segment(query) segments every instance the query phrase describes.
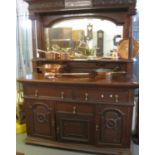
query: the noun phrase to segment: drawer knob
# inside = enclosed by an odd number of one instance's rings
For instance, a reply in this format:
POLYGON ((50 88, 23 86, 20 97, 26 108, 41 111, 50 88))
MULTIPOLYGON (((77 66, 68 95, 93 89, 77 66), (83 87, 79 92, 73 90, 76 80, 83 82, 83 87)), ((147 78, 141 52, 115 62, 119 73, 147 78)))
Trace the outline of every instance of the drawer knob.
POLYGON ((104 94, 101 94, 101 98, 103 99, 104 98, 104 94))
POLYGON ((100 130, 99 129, 99 125, 97 123, 96 125, 96 131, 100 130))
POLYGON ((61 92, 61 99, 64 99, 64 92, 61 92))
POLYGON ((38 95, 38 90, 36 88, 35 93, 35 97, 39 96, 38 95))
POLYGON ((76 114, 77 112, 77 107, 75 105, 73 108, 73 114, 76 114))
POLYGON ((114 96, 111 94, 108 96, 111 98, 114 96))
POLYGON ((119 95, 116 94, 115 97, 115 102, 117 103, 119 100, 119 95))
POLYGON ((88 93, 85 93, 85 101, 89 100, 88 99, 88 93))

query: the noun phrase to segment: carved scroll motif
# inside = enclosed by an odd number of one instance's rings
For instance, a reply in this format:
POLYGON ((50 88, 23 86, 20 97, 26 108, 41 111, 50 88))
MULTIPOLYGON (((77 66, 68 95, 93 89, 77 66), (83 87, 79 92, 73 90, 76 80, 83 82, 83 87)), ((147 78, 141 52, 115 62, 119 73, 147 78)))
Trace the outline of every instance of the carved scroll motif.
POLYGON ((39 123, 43 123, 48 121, 47 118, 47 117, 45 113, 42 113, 38 112, 37 114, 36 112, 37 120, 39 123))
POLYGON ((35 106, 33 108, 34 117, 37 122, 41 123, 45 123, 49 121, 48 119, 49 115, 49 110, 50 110, 48 106, 44 104, 35 104, 35 106))
POLYGON ((64 6, 64 0, 58 0, 60 1, 55 1, 45 2, 35 3, 31 5, 30 5, 29 9, 31 10, 36 9, 40 9, 53 8, 63 8, 64 6))
POLYGON ((127 3, 128 4, 133 3, 136 1, 134 0, 93 0, 94 5, 107 4, 126 4, 127 3))
POLYGON ((115 143, 120 144, 122 140, 123 123, 124 121, 123 115, 124 115, 122 112, 116 109, 106 109, 102 114, 101 120, 102 124, 100 136, 102 138, 100 139, 102 143, 115 143))

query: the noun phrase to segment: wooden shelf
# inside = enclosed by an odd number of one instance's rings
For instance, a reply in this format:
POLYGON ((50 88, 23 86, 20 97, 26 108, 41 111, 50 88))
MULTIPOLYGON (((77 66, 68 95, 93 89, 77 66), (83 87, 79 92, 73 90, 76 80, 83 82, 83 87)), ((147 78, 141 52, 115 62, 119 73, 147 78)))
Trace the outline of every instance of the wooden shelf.
POLYGON ((93 59, 95 60, 89 59, 76 59, 62 60, 55 60, 43 58, 33 58, 32 61, 36 62, 40 62, 38 61, 43 62, 59 62, 57 63, 62 62, 128 62, 126 63, 130 62, 134 62, 133 61, 132 59, 126 59, 128 60, 124 59, 110 59, 104 58, 106 59, 102 58, 104 59, 93 59))

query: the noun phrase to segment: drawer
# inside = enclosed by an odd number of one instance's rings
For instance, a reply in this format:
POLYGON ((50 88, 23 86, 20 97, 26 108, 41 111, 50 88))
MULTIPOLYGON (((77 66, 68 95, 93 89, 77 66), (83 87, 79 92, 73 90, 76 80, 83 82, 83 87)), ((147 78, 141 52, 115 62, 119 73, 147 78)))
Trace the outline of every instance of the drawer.
POLYGON ((28 85, 24 86, 24 94, 27 96, 42 97, 44 96, 49 97, 54 97, 62 99, 68 98, 72 98, 72 93, 71 89, 67 88, 67 89, 64 87, 57 86, 41 85, 28 85))
POLYGON ((92 114, 94 113, 94 109, 95 109, 94 105, 83 104, 73 103, 57 103, 56 108, 56 110, 60 112, 60 111, 63 112, 67 112, 75 114, 92 114))
POLYGON ((77 89, 73 91, 73 97, 75 100, 88 101, 94 101, 98 100, 99 96, 98 95, 98 91, 94 90, 95 89, 91 89, 87 88, 89 89, 79 88, 81 89, 77 89))
POLYGON ((73 91, 73 96, 75 100, 86 101, 91 102, 95 101, 102 102, 110 102, 115 103, 128 102, 129 100, 129 94, 128 90, 112 89, 91 89, 87 88, 89 89, 77 89, 73 91))
POLYGON ((99 92, 98 95, 98 100, 102 102, 118 103, 124 103, 129 101, 129 92, 126 90, 111 90, 107 89, 109 90, 104 90, 99 92))

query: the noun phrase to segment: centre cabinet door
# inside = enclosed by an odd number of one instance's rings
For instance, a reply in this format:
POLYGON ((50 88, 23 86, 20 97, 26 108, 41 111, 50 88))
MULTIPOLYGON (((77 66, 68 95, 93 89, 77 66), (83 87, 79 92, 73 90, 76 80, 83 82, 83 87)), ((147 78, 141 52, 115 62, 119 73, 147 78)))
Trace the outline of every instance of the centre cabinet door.
POLYGON ((39 100, 35 99, 25 99, 26 118, 27 124, 27 131, 28 135, 37 137, 50 139, 54 140, 55 138, 55 126, 54 109, 54 103, 52 103, 52 101, 39 100))
POLYGON ((92 109, 88 106, 87 108, 87 105, 81 105, 69 103, 58 103, 57 106, 56 118, 57 130, 57 137, 58 141, 75 142, 80 143, 93 144, 94 142, 94 117, 92 113, 91 114, 92 109))

